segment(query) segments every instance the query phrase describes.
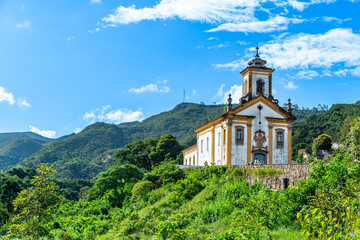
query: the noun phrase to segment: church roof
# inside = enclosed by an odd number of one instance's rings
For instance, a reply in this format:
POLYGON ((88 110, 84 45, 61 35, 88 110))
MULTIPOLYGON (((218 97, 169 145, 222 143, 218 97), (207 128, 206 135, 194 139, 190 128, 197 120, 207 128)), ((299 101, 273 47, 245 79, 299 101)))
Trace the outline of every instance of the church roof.
POLYGON ((249 69, 255 68, 253 69, 256 69, 257 68, 270 70, 272 72, 275 70, 266 66, 267 61, 260 58, 259 54, 258 52, 259 48, 257 45, 256 49, 257 51, 255 57, 248 62, 248 66, 242 71, 240 72, 242 73, 249 69))
POLYGON ((242 111, 250 107, 259 102, 261 102, 282 116, 287 120, 293 123, 296 119, 296 117, 278 105, 262 95, 259 96, 253 99, 238 106, 231 110, 226 112, 215 119, 195 129, 195 132, 203 131, 204 127, 217 124, 227 119, 228 116, 233 116, 242 111))

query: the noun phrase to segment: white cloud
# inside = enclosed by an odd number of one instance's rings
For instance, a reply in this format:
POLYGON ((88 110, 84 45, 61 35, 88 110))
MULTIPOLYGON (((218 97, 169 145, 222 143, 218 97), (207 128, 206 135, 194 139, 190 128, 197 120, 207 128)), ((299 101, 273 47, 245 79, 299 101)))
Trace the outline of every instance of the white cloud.
POLYGON ((264 32, 277 31, 286 29, 288 24, 293 23, 299 23, 305 20, 280 16, 288 14, 287 7, 291 7, 296 10, 301 11, 313 4, 326 3, 330 3, 337 0, 313 0, 306 2, 302 2, 294 0, 289 0, 285 1, 281 0, 213 0, 161 0, 151 7, 138 8, 134 5, 126 7, 120 6, 111 14, 101 20, 109 25, 122 24, 137 23, 141 21, 151 21, 171 19, 179 19, 187 21, 193 21, 204 22, 216 25, 220 25, 208 31, 230 31, 253 32, 264 32), (268 14, 268 20, 260 21, 254 16, 257 11, 268 14), (272 17, 277 14, 281 14, 274 17, 272 17))
POLYGON ((240 99, 242 96, 242 87, 243 86, 234 84, 236 85, 231 86, 229 90, 224 90, 225 84, 222 84, 218 90, 216 94, 212 99, 212 101, 222 104, 228 103, 227 102, 227 101, 229 93, 230 93, 233 100, 233 103, 238 103, 240 99))
POLYGON ((215 28, 208 30, 207 32, 227 31, 234 32, 243 32, 247 33, 252 32, 257 32, 264 33, 269 32, 286 30, 287 29, 289 24, 291 23, 298 24, 296 23, 301 23, 305 21, 304 19, 290 18, 285 17, 281 16, 277 15, 279 16, 272 17, 267 20, 263 21, 255 20, 255 19, 251 22, 229 23, 222 24, 215 28))
POLYGON ((218 41, 220 39, 216 37, 210 37, 206 40, 210 41, 213 40, 218 41))
POLYGON ((92 5, 93 4, 96 3, 101 3, 101 0, 91 0, 92 5))
POLYGON ((22 109, 26 109, 31 107, 31 104, 29 102, 28 103, 26 99, 20 99, 20 97, 17 101, 18 106, 22 109))
POLYGON ((71 41, 76 38, 73 36, 69 36, 68 38, 67 36, 67 41, 71 41))
POLYGON ((76 134, 82 131, 82 128, 79 127, 75 129, 74 132, 76 134))
POLYGON ((154 92, 165 93, 170 91, 170 88, 166 86, 159 87, 158 85, 154 84, 147 84, 149 85, 142 86, 139 88, 133 88, 129 89, 129 92, 132 92, 140 94, 141 93, 150 92, 154 92))
POLYGON ((221 44, 221 43, 216 45, 210 46, 208 47, 209 51, 211 49, 215 49, 224 48, 229 46, 231 45, 225 44, 221 44))
MULTIPOLYGON (((346 67, 355 67, 360 65, 360 33, 353 33, 351 29, 347 29, 337 28, 338 29, 333 29, 323 34, 306 34, 302 33, 289 36, 282 39, 277 39, 263 44, 260 49, 260 56, 268 61, 268 66, 270 66, 285 70, 290 69, 329 68, 333 67, 335 65, 342 64, 346 67)), ((249 47, 248 52, 243 58, 232 62, 221 64, 215 64, 215 68, 226 68, 234 70, 245 67, 248 60, 254 56, 254 49, 249 47)))
POLYGON ((287 89, 297 89, 298 87, 299 86, 295 86, 293 82, 294 81, 290 81, 286 84, 284 84, 284 87, 287 89))
POLYGON ((324 20, 322 21, 328 22, 332 22, 343 23, 343 22, 351 20, 351 18, 341 19, 334 17, 325 16, 321 18, 324 20))
POLYGON ((240 40, 236 41, 236 44, 242 45, 246 45, 250 43, 243 41, 238 41, 240 40))
POLYGON ((318 77, 319 75, 319 73, 313 70, 305 70, 303 71, 299 71, 296 75, 297 78, 302 79, 313 79, 314 77, 318 77))
POLYGON ((192 90, 192 92, 194 95, 198 92, 196 90, 192 90))
POLYGON ((21 11, 19 12, 23 12, 26 6, 26 4, 23 4, 21 5, 19 10, 21 11))
POLYGON ((335 75, 344 77, 350 75, 351 75, 355 76, 360 77, 360 66, 357 66, 359 67, 349 69, 345 69, 339 70, 333 73, 335 74, 335 75))
POLYGON ((97 121, 101 121, 118 124, 123 122, 142 121, 143 119, 143 112, 140 110, 134 111, 126 109, 120 109, 109 111, 110 105, 106 105, 101 108, 89 111, 83 115, 83 119, 89 121, 93 123, 97 121))
POLYGON ((172 19, 176 17, 184 20, 205 22, 212 23, 227 21, 250 21, 253 17, 254 12, 256 7, 260 5, 259 0, 250 1, 246 0, 225 0, 221 1, 207 0, 161 0, 158 4, 152 7, 148 7, 136 9, 135 4, 129 7, 119 6, 113 15, 112 13, 107 17, 103 18, 104 22, 116 24, 124 24, 135 23, 144 20, 172 19))
POLYGON ((223 88, 225 87, 225 84, 222 84, 215 95, 212 99, 214 101, 223 101, 224 92, 223 88))
POLYGON ((6 92, 5 88, 1 86, 0 87, 0 102, 7 102, 11 105, 13 105, 15 102, 13 94, 10 92, 6 92))
POLYGON ((55 131, 47 130, 41 130, 38 128, 31 125, 29 125, 30 131, 38 134, 48 138, 54 138, 56 134, 56 132, 55 131))
POLYGON ((17 23, 16 26, 18 28, 29 28, 31 24, 31 22, 27 20, 25 20, 25 21, 21 23, 17 23))
POLYGON ((93 30, 88 30, 89 33, 93 34, 102 30, 100 28, 96 28, 93 30))

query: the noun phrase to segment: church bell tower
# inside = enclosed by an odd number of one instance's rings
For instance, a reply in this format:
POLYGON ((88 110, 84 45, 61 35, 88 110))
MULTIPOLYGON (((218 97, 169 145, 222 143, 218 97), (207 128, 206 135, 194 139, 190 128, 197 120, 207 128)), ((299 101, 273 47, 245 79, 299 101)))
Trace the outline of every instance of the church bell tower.
POLYGON ((248 62, 248 66, 242 71, 240 72, 243 77, 243 84, 242 82, 243 90, 242 95, 244 96, 240 99, 240 103, 245 102, 262 95, 267 98, 273 99, 272 94, 272 73, 276 70, 271 68, 266 67, 266 61, 260 58, 258 51, 260 47, 256 47, 256 53, 255 57, 248 62))

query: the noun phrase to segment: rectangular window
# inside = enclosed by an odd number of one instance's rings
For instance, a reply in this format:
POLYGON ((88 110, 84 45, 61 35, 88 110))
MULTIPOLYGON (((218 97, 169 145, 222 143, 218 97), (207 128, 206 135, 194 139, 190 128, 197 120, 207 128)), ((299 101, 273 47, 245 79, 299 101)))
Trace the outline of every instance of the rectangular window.
POLYGON ((203 140, 201 140, 201 153, 203 153, 203 140))
POLYGON ((277 129, 276 132, 276 142, 277 142, 276 146, 279 148, 285 147, 284 146, 284 130, 280 129, 277 129))
POLYGON ((244 128, 239 126, 240 127, 236 127, 236 145, 244 145, 244 128))
POLYGON ((220 146, 221 138, 221 133, 219 131, 218 136, 218 146, 220 146))
POLYGON ((209 151, 209 137, 207 137, 207 151, 209 151))

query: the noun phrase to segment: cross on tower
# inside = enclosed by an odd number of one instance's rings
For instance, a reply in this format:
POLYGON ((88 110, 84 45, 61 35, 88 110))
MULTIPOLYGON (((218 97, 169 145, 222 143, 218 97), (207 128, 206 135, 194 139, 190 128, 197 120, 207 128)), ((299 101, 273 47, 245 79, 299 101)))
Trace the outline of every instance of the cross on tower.
POLYGON ((256 49, 256 57, 259 57, 258 51, 259 49, 258 45, 255 49, 256 49))

